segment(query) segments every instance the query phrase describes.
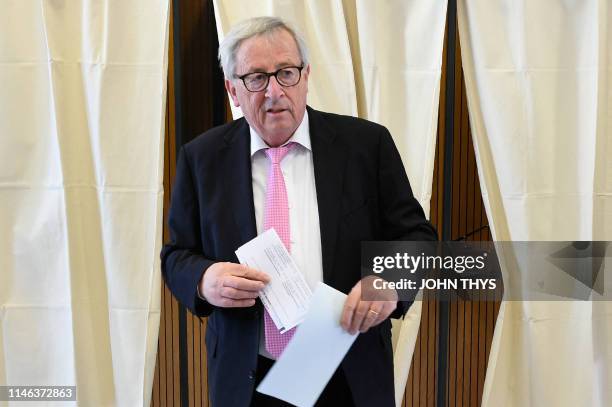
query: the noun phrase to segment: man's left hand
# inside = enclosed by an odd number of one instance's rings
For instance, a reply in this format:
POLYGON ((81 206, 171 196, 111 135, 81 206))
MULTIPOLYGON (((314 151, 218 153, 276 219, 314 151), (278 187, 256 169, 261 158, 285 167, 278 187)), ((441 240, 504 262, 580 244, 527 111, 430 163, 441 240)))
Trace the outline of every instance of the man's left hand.
POLYGON ((359 332, 363 333, 367 332, 370 328, 379 324, 389 317, 389 315, 397 308, 397 295, 394 291, 391 295, 388 291, 384 294, 381 294, 380 300, 367 301, 362 299, 362 281, 360 280, 352 289, 347 298, 344 305, 341 321, 341 326, 352 334, 359 332))

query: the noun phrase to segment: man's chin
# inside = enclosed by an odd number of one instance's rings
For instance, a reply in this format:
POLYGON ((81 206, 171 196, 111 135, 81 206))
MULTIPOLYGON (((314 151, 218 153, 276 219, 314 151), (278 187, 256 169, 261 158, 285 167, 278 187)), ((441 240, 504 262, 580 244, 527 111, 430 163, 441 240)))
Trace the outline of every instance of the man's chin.
POLYGON ((276 127, 268 128, 264 129, 265 133, 261 136, 266 142, 269 146, 275 147, 279 146, 286 142, 293 134, 295 130, 291 127, 284 126, 280 127, 276 127))

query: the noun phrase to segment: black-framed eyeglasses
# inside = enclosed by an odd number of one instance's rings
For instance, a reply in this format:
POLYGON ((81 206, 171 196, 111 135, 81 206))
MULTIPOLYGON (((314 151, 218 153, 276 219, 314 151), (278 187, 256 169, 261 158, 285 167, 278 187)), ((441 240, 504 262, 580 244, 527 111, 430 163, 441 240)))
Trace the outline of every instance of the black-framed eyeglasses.
POLYGON ((301 72, 305 65, 299 66, 290 66, 281 68, 274 72, 254 72, 239 76, 236 77, 242 80, 247 90, 251 92, 260 92, 267 88, 271 76, 274 76, 279 84, 284 87, 291 87, 297 85, 301 78, 301 72))

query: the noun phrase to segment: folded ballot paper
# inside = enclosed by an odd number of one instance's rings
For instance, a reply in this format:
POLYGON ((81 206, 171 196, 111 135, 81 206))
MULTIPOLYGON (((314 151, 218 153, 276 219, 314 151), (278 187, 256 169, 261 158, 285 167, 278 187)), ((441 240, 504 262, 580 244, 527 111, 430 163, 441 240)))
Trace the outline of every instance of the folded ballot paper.
POLYGON ((269 229, 237 249, 236 254, 240 262, 250 267, 266 273, 271 277, 271 281, 262 291, 260 297, 263 304, 280 332, 283 333, 299 324, 304 319, 311 299, 312 293, 303 275, 298 268, 274 229, 269 229))

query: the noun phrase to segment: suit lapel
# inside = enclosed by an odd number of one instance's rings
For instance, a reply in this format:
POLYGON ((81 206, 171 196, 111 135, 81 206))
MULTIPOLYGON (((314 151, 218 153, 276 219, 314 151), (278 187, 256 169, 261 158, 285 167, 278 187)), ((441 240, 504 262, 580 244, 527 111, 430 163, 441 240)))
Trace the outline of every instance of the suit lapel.
POLYGON ((338 230, 339 214, 342 199, 343 183, 347 154, 346 149, 336 137, 335 131, 319 112, 308 107, 309 122, 313 155, 313 161, 318 208, 321 238, 323 270, 323 275, 325 283, 331 281, 335 250, 338 230))
POLYGON ((253 199, 252 182, 249 127, 245 119, 241 119, 234 131, 228 133, 225 137, 225 145, 221 148, 220 156, 223 161, 222 166, 224 173, 228 175, 228 181, 225 186, 226 190, 227 207, 233 212, 235 222, 239 232, 241 243, 244 243, 256 237, 257 233, 253 199))

